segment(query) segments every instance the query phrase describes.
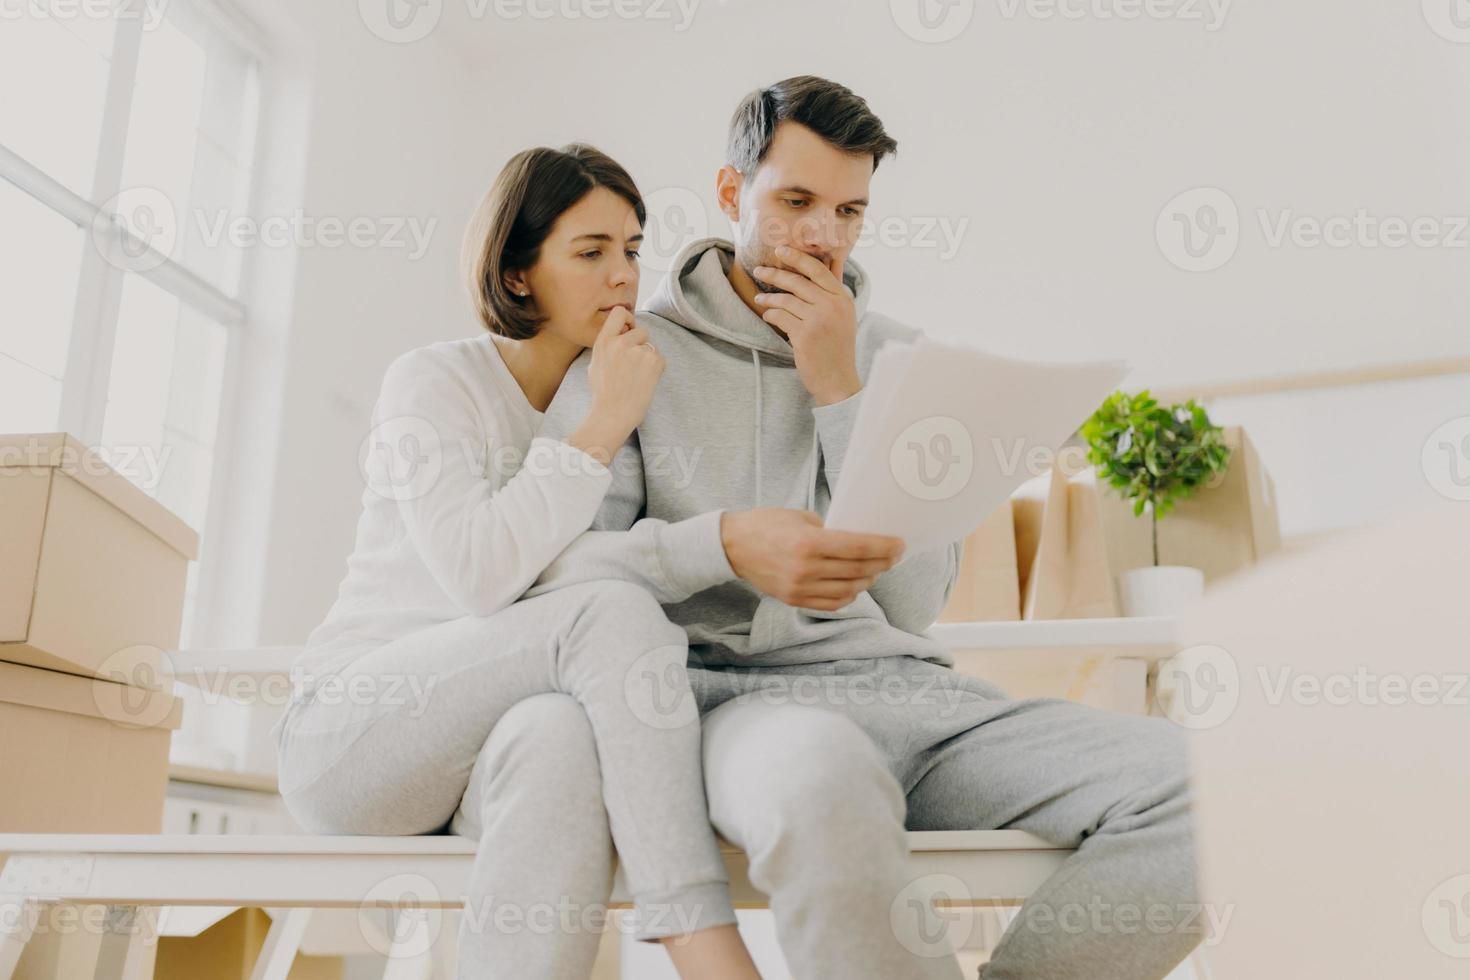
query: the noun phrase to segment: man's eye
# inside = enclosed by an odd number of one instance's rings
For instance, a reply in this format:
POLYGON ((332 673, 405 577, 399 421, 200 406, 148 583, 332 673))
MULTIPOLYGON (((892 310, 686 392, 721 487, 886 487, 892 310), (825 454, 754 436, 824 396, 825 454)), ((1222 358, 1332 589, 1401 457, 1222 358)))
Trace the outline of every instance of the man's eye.
POLYGON ((626 253, 629 259, 634 261, 638 261, 640 257, 640 253, 636 250, 628 250, 626 253))
POLYGON ((804 200, 792 199, 787 199, 785 203, 789 206, 795 208, 799 208, 803 207, 808 203, 804 200))
POLYGON ((859 217, 862 215, 862 211, 857 208, 844 208, 844 214, 849 217, 859 217))

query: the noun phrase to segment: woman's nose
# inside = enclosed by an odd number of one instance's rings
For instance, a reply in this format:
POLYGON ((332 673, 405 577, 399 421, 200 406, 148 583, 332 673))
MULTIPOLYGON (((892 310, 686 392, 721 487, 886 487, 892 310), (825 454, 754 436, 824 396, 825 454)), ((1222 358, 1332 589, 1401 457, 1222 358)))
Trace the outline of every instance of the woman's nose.
POLYGON ((616 286, 624 285, 637 280, 639 269, 637 260, 625 255, 621 261, 614 261, 611 265, 609 277, 609 285, 616 286))

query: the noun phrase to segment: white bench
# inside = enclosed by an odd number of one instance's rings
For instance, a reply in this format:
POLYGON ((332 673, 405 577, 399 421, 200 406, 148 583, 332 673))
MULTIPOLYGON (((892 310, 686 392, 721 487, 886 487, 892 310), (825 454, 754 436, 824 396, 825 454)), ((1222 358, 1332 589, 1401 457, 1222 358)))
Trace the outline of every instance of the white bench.
MULTIPOLYGON (((0 850, 12 854, 0 874, 0 980, 8 980, 32 924, 48 902, 111 906, 108 922, 118 941, 103 945, 105 975, 120 980, 146 980, 151 974, 153 936, 159 907, 185 905, 257 907, 292 910, 275 916, 251 980, 285 980, 312 908, 356 908, 367 914, 382 909, 455 909, 463 902, 476 843, 456 836, 395 837, 333 836, 79 835, 0 835, 0 850)), ((1021 831, 909 832, 910 858, 914 875, 943 874, 952 891, 970 899, 953 905, 1015 905, 1052 874, 1070 852, 1021 831)), ((387 978, 428 977, 434 968, 422 931, 425 921, 393 927, 387 978)), ((736 907, 763 908, 767 899, 749 883, 744 853, 722 842, 736 907)), ((613 907, 628 907, 628 896, 620 872, 612 896, 613 907)))
MULTIPOLYGON (((186 906, 262 907, 272 911, 273 921, 251 980, 285 980, 313 908, 355 908, 365 915, 397 910, 389 931, 385 980, 452 980, 438 951, 451 944, 431 942, 429 910, 461 908, 477 842, 457 837, 122 835, 0 834, 0 853, 11 854, 0 873, 0 980, 9 980, 40 913, 61 904, 108 907, 96 975, 111 980, 147 980, 151 978, 160 908, 186 906)), ((1097 620, 1050 623, 949 624, 935 627, 934 634, 953 649, 1003 651, 1066 660, 1075 692, 1099 686, 1125 710, 1138 710, 1147 703, 1143 687, 1151 667, 1181 649, 1173 622, 1158 620, 1097 620)), ((1017 906, 1051 875, 1071 852, 1023 831, 908 832, 913 876, 942 875, 947 887, 945 905, 983 907, 1017 906)), ((177 652, 171 655, 178 680, 188 682, 191 670, 257 677, 278 676, 295 651, 289 647, 265 650, 177 652)), ((765 908, 768 900, 749 883, 744 853, 722 841, 736 907, 765 908)), ((629 907, 621 871, 614 882, 613 907, 629 907)))

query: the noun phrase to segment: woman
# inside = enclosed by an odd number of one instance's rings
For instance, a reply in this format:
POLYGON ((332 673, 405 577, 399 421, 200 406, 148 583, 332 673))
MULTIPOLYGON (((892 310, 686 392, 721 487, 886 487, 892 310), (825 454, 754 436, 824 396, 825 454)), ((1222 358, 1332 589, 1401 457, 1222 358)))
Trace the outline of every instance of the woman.
POLYGON ((647 592, 623 582, 592 582, 518 600, 549 563, 590 525, 612 480, 607 466, 643 418, 664 365, 633 316, 645 209, 633 181, 617 163, 589 146, 524 151, 509 162, 478 209, 465 238, 470 289, 487 334, 412 350, 389 366, 375 407, 357 541, 335 604, 292 669, 297 694, 278 728, 282 799, 304 828, 333 834, 469 833, 481 841, 461 930, 460 977, 586 977, 595 951, 597 914, 608 899, 610 861, 601 811, 566 813, 562 807, 587 804, 565 780, 599 780, 606 818, 635 904, 638 940, 663 942, 682 977, 758 977, 738 933, 723 867, 704 802, 698 717, 683 674, 688 641, 647 592), (594 404, 584 423, 563 442, 535 436, 541 420, 571 362, 589 346, 594 404), (682 707, 675 718, 652 719, 633 692, 644 676, 677 679, 682 707), (568 865, 563 851, 585 849, 592 870, 568 865))

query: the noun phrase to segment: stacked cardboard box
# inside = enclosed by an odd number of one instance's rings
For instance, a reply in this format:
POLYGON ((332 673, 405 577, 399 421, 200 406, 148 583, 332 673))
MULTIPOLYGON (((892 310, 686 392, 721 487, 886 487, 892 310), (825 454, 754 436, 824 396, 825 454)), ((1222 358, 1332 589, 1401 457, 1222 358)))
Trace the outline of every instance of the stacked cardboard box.
MULTIPOLYGON (((158 833, 167 785, 170 738, 181 722, 181 705, 167 689, 160 672, 160 656, 178 642, 187 565, 197 554, 197 535, 184 523, 73 437, 58 434, 0 435, 0 675, 0 786, 0 832, 158 833)), ((65 977, 93 957, 100 937, 85 930, 41 930, 28 946, 15 975, 22 980, 65 977)))

